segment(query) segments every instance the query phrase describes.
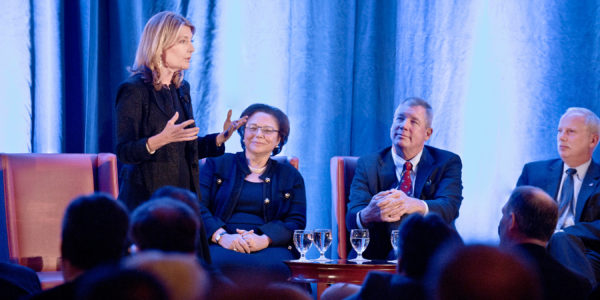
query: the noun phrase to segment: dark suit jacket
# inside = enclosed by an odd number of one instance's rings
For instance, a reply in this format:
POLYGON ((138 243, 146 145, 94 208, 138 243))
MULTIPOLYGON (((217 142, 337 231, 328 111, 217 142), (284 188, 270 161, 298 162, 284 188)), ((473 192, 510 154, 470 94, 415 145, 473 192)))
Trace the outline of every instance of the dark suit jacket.
MULTIPOLYGON (((458 155, 447 151, 425 145, 418 167, 414 185, 414 197, 426 201, 430 213, 438 213, 447 223, 452 224, 459 214, 459 209, 462 199, 462 183, 461 176, 462 164, 458 155)), ((373 196, 379 192, 392 188, 397 182, 394 164, 390 146, 381 152, 362 157, 358 161, 351 187, 347 209, 346 222, 348 231, 357 227, 356 214, 367 206, 373 196)), ((377 259, 385 259, 392 248, 390 243, 388 223, 378 223, 369 225, 370 237, 370 244, 364 253, 365 257, 377 259)))
POLYGON ((589 282, 586 278, 571 271, 557 261, 548 253, 544 247, 533 244, 521 244, 517 246, 517 251, 521 252, 537 268, 538 274, 541 280, 544 299, 586 299, 592 288, 589 282))
POLYGON ((0 262, 0 298, 5 299, 19 299, 19 298, 37 293, 41 291, 41 286, 40 281, 36 273, 32 270, 26 267, 11 263, 4 262, 0 262))
MULTIPOLYGON (((269 159, 266 170, 260 177, 265 183, 267 187, 263 192, 262 199, 265 199, 263 209, 265 225, 259 226, 257 234, 265 234, 271 238, 272 242, 271 246, 289 246, 292 242, 293 231, 297 229, 304 229, 306 222, 306 199, 304 181, 298 170, 288 163, 282 163, 269 159)), ((246 160, 244 152, 233 154, 228 153, 219 157, 206 159, 206 163, 202 168, 200 176, 201 204, 202 217, 205 223, 207 235, 210 240, 216 230, 226 224, 236 208, 242 187, 243 180, 250 172, 246 160)))
MULTIPOLYGON (((137 74, 131 77, 121 84, 118 91, 116 103, 117 121, 117 139, 116 154, 120 162, 124 163, 120 172, 120 187, 119 198, 132 210, 140 204, 147 200, 156 189, 166 185, 171 185, 189 189, 199 195, 198 180, 198 159, 203 157, 220 155, 224 153, 224 146, 216 147, 216 134, 200 137, 196 140, 185 142, 185 157, 181 157, 175 150, 173 144, 166 145, 156 151, 153 155, 149 154, 146 148, 146 143, 148 138, 161 132, 173 115, 167 108, 164 91, 156 91, 150 82, 145 82, 141 75, 137 74), (191 180, 189 186, 181 186, 173 181, 179 178, 179 162, 185 158, 189 164, 191 180)), ((193 118, 189 84, 185 80, 177 92, 186 115, 179 117, 185 120, 193 118)))
MULTIPOLYGON (((587 248, 600 253, 600 165, 593 160, 588 169, 577 198, 575 220, 575 224, 563 230, 567 233, 579 237, 583 241, 587 248)), ((523 169, 522 173, 517 182, 517 186, 526 185, 536 186, 542 189, 555 199, 557 199, 563 170, 563 163, 561 159, 552 159, 554 160, 539 161, 526 164, 523 169)))
POLYGON ((399 274, 395 274, 373 271, 368 273, 358 293, 346 298, 346 300, 371 299, 412 299, 416 300, 421 299, 425 299, 425 291, 423 285, 418 281, 399 274))

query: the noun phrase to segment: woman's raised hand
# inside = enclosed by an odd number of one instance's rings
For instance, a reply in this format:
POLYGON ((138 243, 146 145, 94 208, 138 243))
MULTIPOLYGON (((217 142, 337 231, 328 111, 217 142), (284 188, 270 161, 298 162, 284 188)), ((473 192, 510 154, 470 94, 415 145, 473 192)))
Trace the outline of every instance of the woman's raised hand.
POLYGON ((227 114, 227 116, 223 126, 223 132, 222 132, 218 135, 216 140, 217 146, 221 145, 225 142, 232 136, 235 131, 245 124, 248 118, 248 116, 244 116, 238 120, 232 121, 231 122, 232 110, 230 109, 227 114))

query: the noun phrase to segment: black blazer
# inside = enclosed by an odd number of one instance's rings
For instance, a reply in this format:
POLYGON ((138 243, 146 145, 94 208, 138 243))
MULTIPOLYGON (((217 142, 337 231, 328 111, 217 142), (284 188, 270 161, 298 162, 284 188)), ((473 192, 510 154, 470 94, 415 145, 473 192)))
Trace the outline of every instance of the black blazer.
MULTIPOLYGON (((425 146, 419 163, 414 185, 414 197, 426 201, 430 213, 438 213, 447 223, 452 224, 458 216, 462 198, 462 182, 461 175, 462 165, 460 157, 454 153, 429 146, 425 146)), ((362 157, 358 160, 354 177, 352 182, 347 209, 346 222, 348 231, 358 227, 356 220, 356 214, 367 206, 373 196, 379 192, 392 188, 397 182, 394 164, 390 146, 380 152, 362 157)), ((390 243, 388 223, 379 223, 370 225, 370 243, 364 253, 366 257, 377 259, 385 259, 392 248, 390 243)))
MULTIPOLYGON (((583 241, 587 248, 600 254, 600 165, 592 160, 582 184, 580 191, 577 198, 575 220, 575 225, 564 228, 564 232, 578 237, 583 241)), ((517 182, 517 186, 528 185, 535 186, 541 188, 556 200, 561 181, 563 168, 563 163, 561 159, 552 159, 554 160, 539 161, 526 164, 517 182)))
MULTIPOLYGON (((203 157, 220 155, 224 153, 224 145, 216 147, 216 134, 200 137, 196 140, 185 142, 185 157, 181 157, 174 150, 173 144, 166 145, 156 151, 153 155, 149 154, 146 148, 146 143, 148 138, 161 132, 173 115, 167 108, 164 91, 156 91, 150 82, 145 82, 142 75, 138 74, 131 77, 121 84, 118 90, 116 102, 117 122, 117 139, 116 154, 120 162, 124 164, 119 174, 120 184, 119 198, 132 210, 140 204, 146 201, 156 189, 166 185, 172 185, 191 190, 199 195, 198 180, 198 159, 203 157), (178 177, 179 163, 181 159, 186 159, 189 164, 191 179, 191 183, 187 186, 180 186, 172 180, 178 177)), ((177 91, 185 114, 180 119, 193 119, 193 115, 189 85, 185 80, 177 91)))
MULTIPOLYGON (((293 231, 297 229, 304 229, 306 224, 306 198, 304 181, 298 170, 288 163, 280 163, 269 158, 266 170, 260 177, 266 184, 263 193, 263 216, 265 224, 258 228, 258 234, 264 233, 271 238, 272 242, 271 246, 290 246, 292 242, 293 231)), ((219 157, 207 159, 200 173, 200 190, 202 195, 201 204, 202 218, 206 226, 207 237, 210 239, 216 230, 226 224, 236 208, 242 187, 243 180, 250 172, 246 160, 244 152, 239 152, 235 154, 228 153, 219 157)))

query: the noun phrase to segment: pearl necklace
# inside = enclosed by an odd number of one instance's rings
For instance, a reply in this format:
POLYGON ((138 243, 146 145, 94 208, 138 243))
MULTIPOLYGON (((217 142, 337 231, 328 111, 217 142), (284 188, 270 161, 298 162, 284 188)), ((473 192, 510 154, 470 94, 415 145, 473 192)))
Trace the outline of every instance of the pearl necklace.
POLYGON ((249 165, 248 166, 249 168, 252 173, 261 174, 263 173, 266 168, 266 165, 260 168, 256 168, 249 165))

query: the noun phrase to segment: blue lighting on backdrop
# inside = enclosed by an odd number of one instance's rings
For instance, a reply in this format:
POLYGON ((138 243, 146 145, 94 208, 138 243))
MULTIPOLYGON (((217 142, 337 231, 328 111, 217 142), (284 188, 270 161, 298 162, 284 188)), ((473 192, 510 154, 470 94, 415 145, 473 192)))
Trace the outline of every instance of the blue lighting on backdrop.
MULTIPOLYGON (((556 157, 555 131, 559 117, 568 106, 584 106, 600 114, 599 92, 599 1, 504 1, 482 0, 458 1, 218 1, 214 0, 192 1, 162 0, 158 1, 31 1, 5 0, 0 15, 4 25, 0 32, 2 65, 0 72, 0 152, 114 152, 114 100, 118 84, 128 76, 126 69, 132 63, 140 34, 147 19, 157 11, 172 10, 185 14, 196 26, 193 62, 185 77, 191 84, 197 123, 203 134, 220 131, 227 109, 233 109, 235 117, 250 103, 263 102, 277 106, 287 112, 291 121, 291 136, 283 154, 298 156, 308 195, 308 228, 331 227, 331 205, 329 159, 335 155, 361 155, 376 151, 389 144, 389 128, 394 107, 406 96, 420 96, 430 101, 435 110, 434 135, 428 144, 458 153, 463 161, 464 200, 456 227, 467 241, 496 242, 500 209, 526 161, 556 157)), ((240 151, 239 138, 235 137, 226 143, 229 152, 240 151)))

